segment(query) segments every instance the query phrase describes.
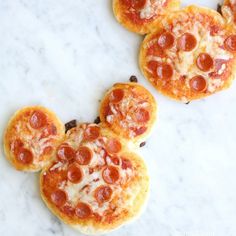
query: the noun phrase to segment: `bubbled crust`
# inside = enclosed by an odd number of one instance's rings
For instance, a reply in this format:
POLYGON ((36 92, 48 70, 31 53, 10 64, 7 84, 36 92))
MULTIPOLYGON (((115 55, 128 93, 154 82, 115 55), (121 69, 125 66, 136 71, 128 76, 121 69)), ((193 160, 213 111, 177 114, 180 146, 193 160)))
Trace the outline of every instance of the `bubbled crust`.
MULTIPOLYGON (((141 85, 136 83, 118 83, 113 85, 113 87, 109 90, 107 92, 101 102, 100 107, 99 114, 100 112, 101 125, 109 129, 121 138, 123 138, 137 145, 141 142, 145 140, 150 133, 152 129, 156 119, 157 113, 157 105, 155 100, 151 93, 145 88, 141 85), (120 89, 127 91, 127 94, 132 94, 129 92, 131 88, 134 88, 138 91, 136 92, 140 95, 137 97, 146 99, 146 101, 148 101, 150 109, 149 113, 150 117, 149 121, 145 124, 147 128, 147 130, 142 134, 135 137, 130 137, 129 135, 130 129, 122 128, 119 124, 120 120, 116 121, 112 124, 111 124, 107 122, 105 112, 106 114, 106 107, 108 106, 109 102, 109 97, 113 90, 120 89)), ((131 118, 131 122, 133 121, 131 118)), ((135 105, 138 106, 138 104, 135 105)))
POLYGON ((234 34, 232 27, 227 27, 224 20, 220 14, 213 10, 207 8, 199 7, 192 5, 174 13, 174 12, 169 14, 160 22, 155 24, 155 29, 152 33, 147 35, 141 45, 139 58, 139 62, 140 68, 143 74, 152 84, 156 89, 164 95, 169 97, 173 99, 185 102, 193 100, 202 98, 210 95, 216 92, 226 89, 230 86, 232 82, 235 77, 236 71, 236 57, 235 53, 231 53, 233 58, 228 66, 228 71, 226 76, 222 79, 224 85, 216 88, 214 92, 205 91, 203 92, 196 92, 189 89, 185 82, 184 83, 179 80, 173 80, 165 86, 162 86, 161 81, 157 82, 153 75, 146 70, 147 66, 147 49, 149 41, 155 37, 155 35, 162 31, 164 26, 174 23, 172 22, 177 18, 183 18, 186 14, 190 15, 194 18, 196 16, 200 14, 205 16, 209 18, 209 20, 219 27, 223 31, 225 32, 225 36, 229 35, 234 34), (177 93, 173 91, 173 90, 177 90, 177 93))
MULTIPOLYGON (((40 156, 40 162, 32 163, 29 165, 24 165, 20 163, 16 160, 15 156, 10 149, 10 144, 11 140, 17 137, 15 133, 16 133, 16 125, 19 121, 23 121, 27 122, 28 117, 26 119, 25 114, 29 114, 33 111, 41 111, 47 115, 47 120, 53 123, 57 129, 57 134, 53 137, 57 140, 54 140, 53 145, 53 150, 54 152, 57 146, 64 136, 65 131, 64 130, 64 126, 57 116, 51 111, 41 106, 32 106, 30 107, 26 107, 19 110, 12 116, 8 123, 4 134, 4 138, 3 140, 4 144, 4 148, 5 154, 7 158, 14 167, 18 170, 33 172, 41 170, 43 167, 47 165, 50 161, 51 154, 49 155, 45 154, 45 155, 40 156)), ((20 133, 26 132, 25 128, 24 130, 20 131, 20 133)))
MULTIPOLYGON (((71 217, 65 214, 49 200, 47 195, 45 193, 45 188, 44 177, 45 173, 49 170, 51 166, 45 168, 42 172, 40 176, 40 190, 42 198, 47 206, 52 212, 54 214, 63 221, 63 222, 85 234, 93 235, 98 234, 105 233, 118 228, 119 227, 137 217, 143 208, 147 199, 148 195, 149 187, 149 179, 147 169, 145 164, 143 160, 137 154, 130 152, 126 152, 124 147, 119 155, 124 156, 132 163, 133 169, 135 174, 133 178, 129 181, 127 186, 123 186, 122 196, 124 203, 130 202, 126 207, 124 204, 119 205, 117 201, 118 208, 120 206, 121 206, 119 214, 114 216, 110 215, 102 220, 98 218, 94 217, 90 217, 85 219, 80 219, 77 217, 71 217), (130 188, 127 193, 126 188, 130 188)), ((114 138, 114 134, 109 132, 108 130, 101 130, 101 135, 114 138)), ((113 201, 117 200, 117 197, 121 198, 120 193, 119 196, 113 196, 113 201)), ((63 141, 66 142, 66 139, 63 141)))
POLYGON ((127 11, 127 7, 123 4, 122 5, 121 0, 113 0, 113 11, 116 18, 119 23, 129 30, 136 33, 142 34, 146 34, 152 31, 153 27, 152 26, 153 22, 158 21, 162 18, 164 14, 168 13, 168 15, 170 11, 178 10, 180 6, 180 0, 167 0, 166 6, 162 9, 162 12, 158 14, 149 20, 137 20, 139 21, 132 20, 124 13, 127 11))

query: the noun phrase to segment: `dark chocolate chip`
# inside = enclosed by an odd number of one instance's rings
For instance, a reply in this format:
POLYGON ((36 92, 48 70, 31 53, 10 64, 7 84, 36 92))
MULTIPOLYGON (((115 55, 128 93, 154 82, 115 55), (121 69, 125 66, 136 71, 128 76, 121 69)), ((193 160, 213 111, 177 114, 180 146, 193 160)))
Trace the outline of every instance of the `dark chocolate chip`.
POLYGON ((132 75, 129 80, 131 81, 129 82, 133 82, 137 83, 138 81, 137 77, 133 75, 132 75))
POLYGON ((76 120, 72 120, 68 122, 65 124, 65 133, 66 133, 71 129, 75 127, 76 127, 77 123, 76 120))
POLYGON ((94 121, 95 124, 99 124, 101 121, 99 115, 94 121))
POLYGON ((189 101, 185 103, 187 105, 191 102, 189 101))
POLYGON ((146 142, 142 142, 141 144, 140 142, 140 147, 142 147, 146 145, 146 142))
POLYGON ((222 16, 222 5, 221 4, 217 4, 217 12, 221 14, 222 16))

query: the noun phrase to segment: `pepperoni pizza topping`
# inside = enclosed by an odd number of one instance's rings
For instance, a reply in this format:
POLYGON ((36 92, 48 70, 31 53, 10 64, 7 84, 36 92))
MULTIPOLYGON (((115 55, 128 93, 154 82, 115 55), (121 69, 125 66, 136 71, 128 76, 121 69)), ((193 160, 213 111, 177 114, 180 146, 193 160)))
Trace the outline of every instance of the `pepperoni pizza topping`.
POLYGON ((206 89, 207 85, 206 81, 204 77, 200 75, 196 75, 198 76, 195 76, 190 80, 189 85, 190 83, 190 88, 195 91, 198 92, 202 92, 206 89))
POLYGON ((90 217, 92 215, 92 211, 89 205, 85 203, 81 202, 79 202, 76 207, 75 212, 76 216, 81 219, 85 219, 90 217))
POLYGON ((93 141, 97 139, 99 137, 100 133, 100 128, 97 126, 88 126, 85 131, 84 134, 84 139, 87 141, 93 141))
POLYGON ((120 163, 120 159, 117 157, 110 157, 111 161, 114 165, 119 165, 120 163))
POLYGON ((196 64, 197 62, 197 67, 201 70, 205 72, 210 70, 213 66, 214 63, 212 57, 207 53, 200 53, 197 58, 196 64))
POLYGON ((157 67, 157 74, 158 78, 167 80, 172 78, 173 74, 173 70, 172 66, 167 63, 160 63, 162 64, 158 64, 157 67))
POLYGON ((122 147, 121 143, 116 139, 114 138, 110 139, 109 139, 106 144, 106 149, 108 153, 115 154, 121 151, 122 147))
POLYGON ((35 110, 30 118, 29 122, 31 127, 34 129, 39 129, 45 126, 46 126, 47 122, 47 116, 41 111, 37 110, 36 112, 35 110))
POLYGON ((124 97, 124 90, 120 89, 114 89, 111 93, 110 97, 110 101, 113 103, 119 103, 124 97))
POLYGON ((143 108, 138 109, 135 113, 135 117, 137 122, 141 123, 145 123, 149 121, 150 117, 150 116, 149 112, 145 109, 143 108))
POLYGON ((101 204, 105 202, 110 200, 111 199, 112 191, 111 187, 104 185, 103 186, 99 186, 95 191, 94 196, 98 203, 101 204))
POLYGON ((75 163, 74 163, 70 165, 67 172, 67 177, 69 181, 76 184, 77 183, 81 182, 83 175, 82 171, 79 165, 75 163))
POLYGON ((88 165, 90 162, 92 158, 92 154, 93 155, 91 150, 89 150, 91 149, 85 146, 81 146, 81 148, 80 146, 76 153, 76 161, 81 165, 88 165))
POLYGON ((75 213, 75 209, 72 207, 68 205, 66 205, 62 207, 62 211, 68 216, 73 216, 75 213))
POLYGON ((119 180, 120 176, 119 170, 116 167, 112 166, 108 166, 107 168, 106 166, 102 173, 103 178, 106 183, 110 184, 114 184, 119 180))
POLYGON ((157 42, 160 47, 164 49, 168 49, 172 47, 174 44, 175 38, 172 33, 168 32, 166 32, 162 33, 158 38, 158 41, 157 42))
POLYGON ((41 139, 42 138, 49 137, 51 135, 56 135, 57 133, 57 129, 55 125, 53 124, 48 124, 42 131, 41 139))
POLYGON ((31 164, 33 161, 33 155, 31 151, 27 149, 22 147, 23 148, 19 148, 18 153, 17 151, 16 157, 19 163, 20 162, 22 164, 27 165, 31 164))
POLYGON ((178 46, 180 50, 187 51, 191 51, 196 47, 197 43, 197 41, 194 35, 190 33, 186 33, 182 35, 178 40, 178 46))
POLYGON ((124 168, 125 170, 128 169, 132 169, 132 165, 130 161, 131 160, 126 159, 122 159, 122 165, 121 165, 123 170, 124 168))
POLYGON ((24 144, 23 143, 20 139, 18 139, 14 140, 11 144, 10 147, 14 153, 15 154, 17 154, 20 148, 23 148, 24 144))
POLYGON ((54 191, 51 194, 51 200, 56 206, 60 207, 64 205, 66 203, 67 199, 67 195, 65 191, 58 189, 54 191))
POLYGON ((76 155, 74 149, 67 144, 63 144, 60 146, 59 147, 57 151, 57 157, 59 160, 64 162, 65 161, 66 161, 74 159, 76 155))
POLYGON ((225 45, 226 50, 234 52, 236 52, 236 35, 230 35, 230 36, 226 38, 224 42, 224 47, 225 45))

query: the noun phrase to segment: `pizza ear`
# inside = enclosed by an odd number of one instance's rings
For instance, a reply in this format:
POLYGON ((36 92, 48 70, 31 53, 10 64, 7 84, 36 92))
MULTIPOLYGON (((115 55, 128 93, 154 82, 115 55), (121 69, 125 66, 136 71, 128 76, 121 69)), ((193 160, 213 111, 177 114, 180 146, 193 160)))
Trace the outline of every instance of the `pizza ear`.
POLYGON ((45 166, 51 161, 51 157, 57 146, 61 141, 64 138, 65 132, 64 126, 55 113, 44 107, 38 106, 32 106, 28 107, 25 107, 19 110, 13 115, 8 123, 4 136, 4 146, 5 154, 7 158, 14 167, 18 170, 33 172, 41 170, 45 166))
POLYGON ((100 109, 100 113, 101 125, 106 127, 121 138, 131 141, 135 143, 139 143, 143 141, 147 136, 150 132, 154 124, 156 118, 156 114, 157 106, 154 98, 149 91, 142 86, 136 83, 121 83, 117 84, 114 84, 112 88, 107 92, 101 102, 100 109))

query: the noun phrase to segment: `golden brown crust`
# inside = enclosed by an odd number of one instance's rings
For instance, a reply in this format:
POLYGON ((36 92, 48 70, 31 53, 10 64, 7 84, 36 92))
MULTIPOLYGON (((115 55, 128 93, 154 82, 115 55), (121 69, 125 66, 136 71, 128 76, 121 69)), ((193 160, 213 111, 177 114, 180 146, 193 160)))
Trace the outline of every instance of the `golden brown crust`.
MULTIPOLYGON (((187 77, 193 74, 193 76, 204 73, 195 66, 196 61, 191 62, 191 56, 195 60, 198 55, 197 53, 205 52, 205 48, 213 40, 207 41, 204 39, 206 44, 203 47, 197 46, 196 52, 194 49, 194 54, 189 53, 186 59, 182 59, 178 53, 178 59, 171 59, 171 65, 174 71, 171 81, 158 79, 157 75, 148 69, 148 60, 150 60, 150 54, 148 54, 148 49, 151 45, 150 41, 156 39, 160 33, 166 30, 168 25, 176 26, 176 22, 182 22, 188 17, 187 22, 191 22, 190 18, 195 25, 201 16, 209 19, 202 21, 209 26, 206 27, 212 27, 212 30, 218 30, 219 34, 223 41, 230 35, 234 33, 232 27, 226 27, 225 21, 220 14, 213 10, 195 6, 189 6, 177 12, 168 14, 161 22, 157 23, 153 26, 156 29, 151 33, 146 36, 140 48, 139 63, 142 73, 157 90, 163 94, 173 99, 185 102, 205 97, 229 87, 234 79, 236 71, 236 57, 235 52, 224 51, 231 57, 229 61, 223 63, 227 63, 226 71, 220 75, 212 75, 217 71, 212 71, 211 76, 206 77, 209 89, 201 92, 193 91, 189 86, 189 80, 193 77, 187 77), (210 89, 210 83, 212 84, 216 82, 215 78, 222 80, 220 86, 216 85, 213 89, 210 89), (187 73, 183 74, 179 71, 190 63, 187 73), (181 64, 177 68, 177 62, 181 64)), ((182 28, 186 27, 187 23, 185 24, 181 23, 182 28)), ((217 50, 209 50, 211 51, 206 53, 213 53, 217 50)), ((217 48, 222 50, 222 45, 217 48)), ((214 66, 216 69, 216 60, 214 66)), ((176 55, 175 51, 172 55, 176 55)), ((192 33, 194 36, 197 33, 192 33)), ((191 28, 189 31, 191 33, 191 28)), ((193 25, 192 29, 194 29, 193 25)))
MULTIPOLYGON (((74 215, 70 216, 66 214, 61 210, 63 208, 56 207, 50 200, 48 186, 55 185, 53 181, 53 177, 50 177, 50 173, 54 171, 54 165, 44 168, 40 176, 40 190, 42 198, 49 209, 64 222, 85 234, 98 234, 108 232, 115 229, 137 217, 143 208, 148 197, 149 185, 149 179, 146 166, 143 160, 137 154, 128 152, 123 147, 118 156, 127 159, 132 165, 132 176, 128 181, 123 183, 121 192, 115 192, 115 187, 110 204, 116 205, 115 210, 105 215, 100 214, 100 216, 95 215, 96 211, 96 203, 94 208, 93 206, 94 215, 85 219, 80 219, 74 215), (47 178, 51 178, 51 181, 47 178)), ((71 138, 80 136, 80 126, 83 130, 84 125, 82 124, 71 130, 64 142, 70 143, 74 148, 80 145, 88 145, 92 146, 95 142, 82 143, 85 142, 76 140, 77 144, 69 138, 71 138), (75 132, 78 135, 74 136, 75 132)), ((114 134, 102 129, 99 140, 103 137, 115 138, 114 134)), ((86 173, 86 166, 83 166, 83 173, 86 173)), ((94 200, 90 200, 91 196, 88 201, 92 204, 94 200)), ((82 199, 78 193, 77 199, 82 199)), ((91 162, 88 167, 93 168, 91 162)), ((85 176, 85 179, 90 178, 85 176)), ((99 156, 93 156, 97 158, 99 156)))
POLYGON ((19 110, 13 115, 9 121, 4 134, 4 148, 5 154, 7 158, 10 162, 17 170, 32 171, 38 171, 48 164, 50 160, 51 154, 55 151, 56 147, 61 140, 64 136, 64 126, 54 113, 46 108, 39 106, 33 106, 29 107, 26 107, 19 110), (47 119, 47 123, 55 129, 56 126, 56 134, 49 137, 54 140, 48 140, 46 136, 41 139, 41 143, 44 141, 48 143, 42 144, 42 147, 50 146, 50 153, 42 153, 41 146, 37 144, 40 142, 35 139, 40 139, 40 137, 45 131, 47 127, 43 127, 42 129, 36 130, 31 129, 29 125, 29 117, 34 111, 38 111, 42 112, 46 115, 47 119), (30 151, 33 155, 33 161, 29 164, 25 164, 21 163, 17 160, 16 155, 12 149, 13 142, 17 140, 21 140, 23 147, 30 151))
POLYGON ((100 111, 101 125, 109 129, 121 138, 128 140, 134 143, 139 143, 146 139, 150 132, 153 126, 156 119, 157 107, 156 103, 154 98, 149 91, 139 84, 135 83, 117 83, 106 93, 100 105, 100 111), (149 121, 145 122, 139 124, 135 119, 134 115, 138 113, 139 106, 142 107, 142 105, 149 113, 149 121), (109 100, 111 95, 114 90, 121 90, 125 91, 124 99, 121 100, 118 104, 114 104, 109 100), (115 107, 115 111, 110 108, 115 107), (144 127, 145 131, 142 131, 142 127, 144 127), (145 108, 145 104, 148 106, 145 108))
MULTIPOLYGON (((153 22, 158 21, 159 21, 163 15, 167 13, 169 14, 170 11, 178 10, 180 5, 180 0, 167 0, 165 6, 164 6, 157 10, 158 14, 149 19, 143 20, 139 16, 135 15, 133 19, 128 16, 127 13, 128 9, 126 5, 121 1, 123 0, 113 0, 113 11, 116 18, 119 23, 129 30, 140 34, 144 34, 148 33, 152 31, 152 26, 153 22)), ((160 0, 156 1, 158 2, 159 1, 160 3, 160 0)))

